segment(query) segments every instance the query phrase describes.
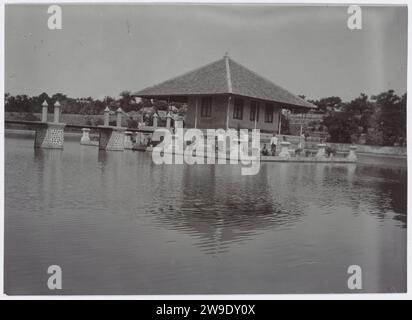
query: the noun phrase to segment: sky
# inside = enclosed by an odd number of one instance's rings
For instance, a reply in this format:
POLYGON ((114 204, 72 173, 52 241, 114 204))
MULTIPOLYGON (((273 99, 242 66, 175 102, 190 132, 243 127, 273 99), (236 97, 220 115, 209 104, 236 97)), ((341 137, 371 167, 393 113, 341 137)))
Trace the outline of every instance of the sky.
POLYGON ((362 93, 373 95, 392 88, 399 94, 406 93, 407 61, 407 7, 376 7, 362 6, 362 30, 350 30, 347 26, 348 6, 204 5, 100 5, 61 5, 63 26, 61 30, 49 30, 47 26, 47 5, 6 5, 5 17, 5 92, 16 94, 38 95, 44 91, 50 95, 58 92, 74 97, 85 97, 102 98, 106 96, 117 97, 121 91, 128 90, 134 92, 163 81, 222 58, 226 52, 234 60, 297 95, 302 94, 311 99, 333 96, 339 96, 346 102, 362 93))

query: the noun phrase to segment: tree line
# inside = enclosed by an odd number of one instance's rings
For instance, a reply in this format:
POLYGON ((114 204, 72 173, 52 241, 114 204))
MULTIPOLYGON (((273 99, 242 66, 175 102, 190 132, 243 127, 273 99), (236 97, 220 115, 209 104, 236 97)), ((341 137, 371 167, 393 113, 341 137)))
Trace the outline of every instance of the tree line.
POLYGON ((102 99, 95 99, 91 97, 79 98, 72 98, 62 93, 57 93, 49 96, 47 93, 43 93, 38 96, 19 95, 13 96, 8 93, 5 94, 5 112, 16 112, 39 113, 42 109, 42 104, 45 100, 48 104, 49 112, 53 112, 53 105, 57 100, 61 105, 64 113, 73 114, 91 115, 102 114, 105 108, 108 107, 112 109, 121 107, 124 112, 137 111, 144 107, 153 107, 159 110, 167 110, 167 104, 162 101, 152 101, 145 99, 137 102, 131 95, 130 91, 124 91, 116 98, 108 96, 102 99))
POLYGON ((407 120, 406 116, 407 98, 407 93, 400 96, 396 94, 394 90, 389 90, 370 97, 362 92, 359 97, 347 102, 343 102, 341 98, 335 96, 324 98, 317 100, 307 100, 319 108, 314 113, 320 113, 324 115, 321 123, 322 129, 327 131, 329 137, 327 141, 339 143, 358 143, 363 139, 365 144, 384 146, 406 146, 406 128, 407 120))

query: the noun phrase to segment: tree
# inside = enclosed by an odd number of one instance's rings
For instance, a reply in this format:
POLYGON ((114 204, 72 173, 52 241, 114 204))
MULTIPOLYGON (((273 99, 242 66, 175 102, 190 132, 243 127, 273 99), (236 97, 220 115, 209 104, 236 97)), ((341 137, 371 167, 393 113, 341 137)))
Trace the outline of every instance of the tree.
POLYGON ((337 112, 335 111, 328 114, 323 120, 323 125, 327 126, 330 137, 331 142, 342 143, 352 143, 352 135, 358 132, 358 127, 359 121, 354 115, 349 112, 337 112))
POLYGON ((56 101, 60 101, 59 102, 67 99, 67 96, 65 94, 59 93, 55 93, 51 98, 54 104, 56 101))
POLYGON ((290 134, 290 125, 289 120, 285 115, 281 114, 281 134, 288 135, 290 134))
POLYGON ((133 110, 134 109, 134 105, 131 102, 132 99, 130 91, 124 90, 126 91, 122 91, 119 95, 120 95, 119 104, 123 111, 128 112, 133 110))
POLYGON ((335 111, 340 109, 343 105, 342 101, 340 97, 332 96, 331 97, 323 98, 319 100, 308 100, 308 102, 312 103, 318 107, 317 113, 325 113, 329 111, 335 111))
POLYGON ((110 104, 116 101, 115 100, 114 98, 109 96, 105 96, 103 100, 103 102, 107 104, 110 104))
POLYGON ((376 121, 374 129, 376 131, 380 131, 382 135, 383 145, 389 145, 399 144, 403 145, 406 144, 406 109, 407 97, 406 93, 400 97, 395 94, 394 90, 390 90, 371 97, 376 101, 377 109, 376 121))
POLYGON ((351 114, 359 120, 358 125, 362 128, 362 132, 365 134, 370 126, 370 120, 375 111, 375 104, 369 100, 367 94, 361 93, 359 97, 349 102, 350 103, 343 104, 343 108, 345 112, 351 114))

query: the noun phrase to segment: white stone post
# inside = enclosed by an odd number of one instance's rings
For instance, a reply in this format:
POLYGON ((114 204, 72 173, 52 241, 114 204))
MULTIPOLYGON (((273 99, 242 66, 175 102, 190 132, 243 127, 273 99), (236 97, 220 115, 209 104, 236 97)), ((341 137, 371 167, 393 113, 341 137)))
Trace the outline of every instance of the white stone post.
POLYGON ((123 112, 121 108, 119 107, 116 111, 116 125, 117 127, 121 127, 122 119, 122 114, 123 112))
POLYGON ((153 118, 153 127, 157 128, 158 124, 158 117, 159 117, 157 113, 154 113, 153 118))
POLYGON ((281 150, 279 154, 279 157, 286 159, 288 159, 290 158, 290 154, 289 150, 290 142, 286 141, 282 141, 280 144, 281 146, 281 150))
POLYGON ((89 134, 90 130, 89 128, 83 128, 81 129, 82 131, 82 136, 80 142, 83 143, 88 143, 90 142, 90 138, 89 134))
POLYGON ((60 111, 60 106, 61 106, 59 102, 57 100, 54 105, 54 118, 53 122, 55 123, 59 123, 60 111))
POLYGON ((104 126, 109 126, 110 110, 107 106, 104 111, 104 126))
POLYGON ((131 149, 133 148, 133 144, 131 138, 131 137, 133 133, 129 131, 125 131, 124 142, 124 148, 127 149, 131 149))
POLYGON ((182 128, 183 128, 183 120, 181 119, 177 119, 179 120, 175 120, 174 126, 175 124, 175 129, 182 128))
POLYGON ((42 120, 41 120, 42 122, 46 123, 48 119, 48 104, 46 100, 44 100, 44 102, 42 104, 42 120))
POLYGON ((348 160, 353 161, 357 161, 357 157, 356 153, 357 147, 353 145, 352 145, 348 148, 350 149, 349 153, 347 157, 348 160))
POLYGON ((316 159, 317 159, 321 160, 326 158, 326 154, 325 150, 327 145, 323 143, 316 145, 318 146, 318 150, 316 156, 315 155, 316 159))
POLYGON ((135 137, 136 145, 142 144, 141 143, 142 139, 141 137, 141 133, 139 132, 135 132, 135 137))
POLYGON ((170 129, 171 128, 171 124, 172 116, 170 112, 168 112, 166 118, 166 128, 170 129))

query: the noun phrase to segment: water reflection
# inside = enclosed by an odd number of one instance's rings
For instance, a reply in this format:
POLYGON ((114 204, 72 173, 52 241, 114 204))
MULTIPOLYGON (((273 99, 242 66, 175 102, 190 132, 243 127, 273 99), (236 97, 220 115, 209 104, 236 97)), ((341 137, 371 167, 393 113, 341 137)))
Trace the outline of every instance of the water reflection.
POLYGON ((356 173, 367 181, 370 189, 374 191, 373 195, 377 206, 381 209, 375 213, 380 219, 384 219, 386 216, 385 212, 392 211, 397 213, 393 218, 398 221, 402 222, 402 227, 406 228, 407 218, 407 172, 406 168, 392 167, 360 166, 356 173))
POLYGON ((154 165, 149 152, 105 152, 89 146, 81 146, 76 142, 66 142, 63 150, 33 149, 32 140, 6 138, 5 166, 6 284, 8 288, 30 288, 30 292, 44 292, 44 283, 36 279, 37 274, 43 274, 44 264, 58 259, 75 279, 89 279, 82 282, 66 279, 73 286, 70 292, 79 293, 95 288, 96 292, 173 293, 205 292, 204 288, 213 293, 242 292, 270 293, 277 292, 342 292, 348 288, 340 286, 346 281, 346 271, 339 273, 346 263, 355 261, 376 269, 369 273, 376 284, 370 291, 402 289, 405 281, 407 175, 404 167, 353 164, 263 163, 257 176, 242 176, 238 165, 154 165), (307 278, 303 290, 296 282, 307 278), (326 273, 327 281, 322 280, 326 273))
MULTIPOLYGON (((125 179, 132 182, 126 187, 137 191, 134 198, 142 204, 138 207, 149 212, 160 225, 185 232, 195 237, 202 248, 226 248, 225 244, 251 238, 254 234, 277 227, 286 228, 303 217, 307 204, 316 202, 319 207, 323 208, 324 213, 332 213, 334 207, 341 204, 348 205, 356 215, 361 209, 361 204, 366 201, 374 203, 368 212, 383 220, 388 210, 397 213, 393 218, 402 222, 402 226, 406 228, 406 168, 392 168, 351 164, 320 164, 264 163, 257 177, 240 176, 240 166, 226 165, 189 166, 183 165, 154 165, 148 154, 129 152, 108 152, 87 146, 80 146, 80 171, 89 169, 85 164, 91 161, 90 153, 95 153, 100 173, 100 192, 104 194, 115 193, 116 197, 122 197, 125 179), (141 194, 142 188, 148 191, 141 194), (142 178, 143 169, 145 174, 142 178)), ((63 150, 34 149, 38 185, 42 187, 37 195, 51 205, 50 191, 63 186, 62 170, 63 162, 63 150)))
MULTIPOLYGON (((399 213, 391 217, 401 222, 406 228, 406 173, 404 168, 385 168, 352 164, 325 164, 264 163, 257 177, 240 176, 240 166, 226 165, 189 166, 183 165, 154 165, 147 153, 141 160, 143 153, 123 152, 109 152, 98 150, 97 157, 101 178, 99 186, 104 194, 113 194, 117 198, 124 197, 125 181, 130 180, 128 187, 137 191, 134 199, 124 199, 124 203, 140 202, 139 209, 149 212, 157 225, 189 234, 196 240, 195 244, 206 252, 223 251, 229 248, 229 244, 247 240, 266 230, 286 229, 303 218, 307 204, 316 203, 325 215, 333 213, 336 206, 349 205, 354 215, 361 213, 363 202, 372 202, 373 206, 366 211, 380 219, 385 219, 387 211, 399 213), (142 178, 142 170, 148 171, 148 175, 142 178), (142 187, 148 192, 142 194, 142 187)), ((52 205, 49 191, 63 185, 61 172, 62 150, 54 150, 34 149, 34 155, 38 163, 39 185, 43 186, 40 195, 48 206, 52 205)), ((81 146, 80 163, 91 160, 84 155, 91 152, 91 147, 81 146)), ((140 213, 133 216, 138 218, 140 213)))
POLYGON ((210 165, 208 166, 182 166, 181 168, 173 166, 160 168, 161 175, 159 180, 165 181, 166 174, 172 181, 176 181, 173 188, 160 189, 158 196, 167 202, 167 207, 162 203, 154 204, 152 211, 154 219, 163 226, 189 234, 198 240, 194 243, 206 252, 212 252, 228 250, 230 244, 252 239, 256 235, 266 230, 280 228, 286 228, 288 224, 295 222, 303 213, 300 209, 292 205, 286 210, 276 198, 267 191, 268 185, 266 168, 263 168, 261 179, 239 176, 240 168, 235 166, 221 165, 210 165))

